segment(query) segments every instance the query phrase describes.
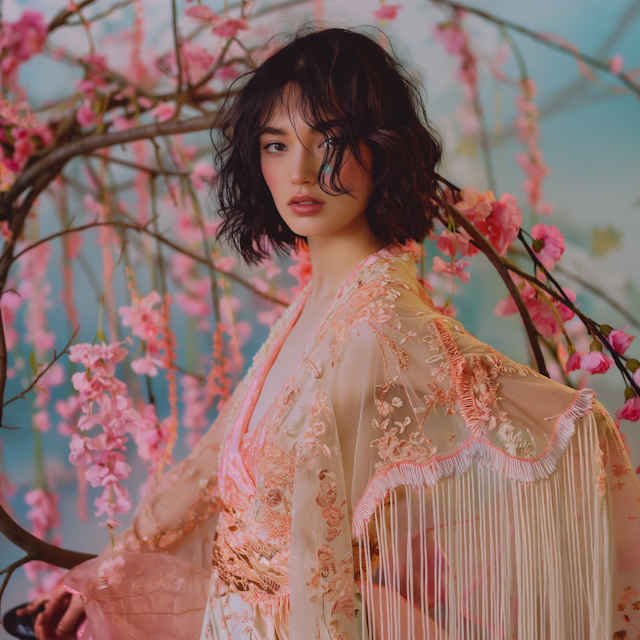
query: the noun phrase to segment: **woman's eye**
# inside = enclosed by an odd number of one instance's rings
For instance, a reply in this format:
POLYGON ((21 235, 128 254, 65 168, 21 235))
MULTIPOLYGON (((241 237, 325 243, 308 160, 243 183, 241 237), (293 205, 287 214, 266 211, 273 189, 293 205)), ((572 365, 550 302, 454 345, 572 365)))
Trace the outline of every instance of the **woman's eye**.
POLYGON ((276 142, 277 143, 271 143, 267 144, 264 148, 270 153, 272 153, 279 152, 283 150, 285 146, 284 143, 280 143, 276 142))
POLYGON ((322 146, 333 147, 337 147, 339 143, 340 138, 336 137, 330 137, 325 140, 322 144, 322 146))

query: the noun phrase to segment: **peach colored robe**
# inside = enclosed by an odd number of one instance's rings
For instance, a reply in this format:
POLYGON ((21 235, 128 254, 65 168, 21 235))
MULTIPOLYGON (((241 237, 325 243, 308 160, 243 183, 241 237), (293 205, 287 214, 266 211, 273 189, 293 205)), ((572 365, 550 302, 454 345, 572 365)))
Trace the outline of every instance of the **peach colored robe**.
POLYGON ((416 280, 411 254, 390 246, 364 260, 343 283, 277 397, 253 432, 245 431, 266 375, 304 304, 309 286, 282 316, 213 426, 187 458, 163 476, 157 487, 138 505, 131 527, 117 538, 116 548, 68 572, 65 584, 85 599, 89 622, 84 638, 117 640, 151 638, 158 640, 323 640, 457 638, 580 640, 640 638, 640 487, 614 423, 591 390, 574 391, 512 361, 466 332, 459 321, 440 315, 416 280), (125 560, 124 573, 110 583, 96 574, 102 560, 119 555, 125 560))

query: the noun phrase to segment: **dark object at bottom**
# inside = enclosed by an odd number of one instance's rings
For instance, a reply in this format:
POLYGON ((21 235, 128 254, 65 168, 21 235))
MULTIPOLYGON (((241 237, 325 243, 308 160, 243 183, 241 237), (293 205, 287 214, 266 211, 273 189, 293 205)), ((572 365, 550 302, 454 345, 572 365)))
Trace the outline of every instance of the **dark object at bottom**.
POLYGON ((16 607, 5 614, 2 621, 2 625, 9 634, 23 640, 29 640, 35 638, 34 624, 37 614, 44 610, 46 604, 42 603, 35 613, 29 616, 18 616, 16 612, 20 608, 24 607, 29 603, 25 603, 16 607))

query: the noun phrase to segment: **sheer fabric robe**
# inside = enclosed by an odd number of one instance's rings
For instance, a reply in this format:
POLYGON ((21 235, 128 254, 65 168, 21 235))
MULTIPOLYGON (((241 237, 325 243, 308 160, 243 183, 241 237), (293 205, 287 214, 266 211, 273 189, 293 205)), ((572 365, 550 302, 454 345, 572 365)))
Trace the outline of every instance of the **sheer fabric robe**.
POLYGON ((334 640, 427 638, 566 639, 640 638, 640 488, 614 423, 591 390, 574 391, 512 361, 467 333, 459 322, 438 313, 415 278, 411 255, 389 246, 363 261, 344 282, 277 397, 255 429, 247 434, 247 426, 266 374, 302 309, 309 286, 285 312, 216 422, 191 454, 167 474, 138 507, 131 527, 117 539, 116 549, 70 571, 64 582, 86 600, 89 623, 85 637, 101 638, 334 640), (107 584, 96 576, 99 563, 118 554, 125 559, 125 573, 119 583, 107 584))

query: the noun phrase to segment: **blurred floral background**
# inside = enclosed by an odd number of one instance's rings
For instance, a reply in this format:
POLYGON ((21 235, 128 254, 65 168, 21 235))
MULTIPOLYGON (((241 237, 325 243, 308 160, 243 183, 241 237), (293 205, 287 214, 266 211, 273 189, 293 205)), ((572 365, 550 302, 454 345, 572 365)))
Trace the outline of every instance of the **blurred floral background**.
MULTIPOLYGON (((235 77, 269 53, 258 45, 315 17, 328 26, 365 27, 419 75, 426 89, 428 111, 446 146, 441 176, 465 189, 456 201, 503 255, 524 267, 525 250, 509 234, 521 227, 531 233, 530 246, 584 313, 596 320, 633 375, 640 348, 630 337, 640 332, 640 145, 639 0, 539 2, 476 1, 473 12, 452 12, 450 3, 410 0, 382 3, 375 0, 227 3, 218 0, 176 1, 174 25, 171 3, 145 0, 79 2, 3 0, 0 64, 2 74, 0 192, 10 194, 26 171, 70 130, 74 144, 98 135, 208 116, 235 77), (487 218, 509 216, 496 235, 487 218), (177 84, 187 98, 176 101, 177 84), (176 57, 175 36, 183 42, 176 57)), ((184 457, 213 419, 217 406, 246 369, 276 318, 310 275, 304 252, 250 270, 215 240, 215 203, 208 197, 207 182, 213 178, 209 135, 202 122, 175 134, 76 154, 33 204, 13 251, 14 256, 36 244, 12 264, 0 303, 8 353, 4 414, 0 434, 0 501, 17 522, 40 537, 73 550, 96 554, 129 521, 132 506, 161 468, 184 457), (118 415, 122 438, 128 432, 128 445, 107 446, 94 427, 92 445, 84 436, 98 422, 96 405, 104 415, 118 415), (93 393, 88 365, 115 397, 132 398, 116 411, 93 393), (60 232, 85 225, 91 227, 81 233, 60 232), (61 234, 48 244, 39 240, 61 234)), ((422 274, 437 306, 459 318, 470 332, 516 360, 536 366, 524 328, 500 276, 482 253, 473 258, 463 237, 439 227, 438 236, 425 243, 422 274)), ((609 411, 617 416, 635 467, 640 464, 639 407, 615 366, 577 317, 556 305, 556 312, 516 278, 542 342, 550 375, 576 387, 593 386, 609 411)), ((61 572, 33 562, 15 571, 3 599, 3 611, 54 584, 61 572)), ((24 555, 3 537, 0 541, 0 568, 24 555)), ((1 221, 4 242, 12 242, 12 225, 1 221)))

